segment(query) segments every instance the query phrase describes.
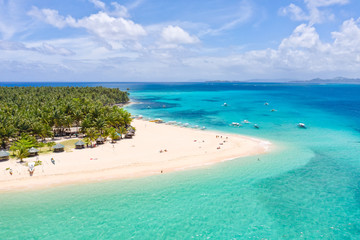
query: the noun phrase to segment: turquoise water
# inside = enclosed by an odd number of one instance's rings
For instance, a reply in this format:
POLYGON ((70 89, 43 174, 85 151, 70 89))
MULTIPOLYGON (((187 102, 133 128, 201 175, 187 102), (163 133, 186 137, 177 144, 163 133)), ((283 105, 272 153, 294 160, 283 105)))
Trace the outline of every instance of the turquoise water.
MULTIPOLYGON (((360 86, 331 85, 241 84, 221 84, 205 83, 201 84, 85 83, 80 85, 101 85, 111 87, 130 88, 132 99, 141 103, 128 108, 132 113, 167 120, 175 120, 226 132, 237 133, 267 139, 276 145, 274 151, 266 155, 245 158, 226 162, 199 169, 143 178, 64 187, 29 192, 0 194, 0 239, 288 239, 360 239, 360 162, 359 158, 360 136, 360 86), (259 125, 260 129, 253 128, 251 123, 238 128, 229 126, 230 122, 240 122, 245 119, 259 125), (303 121, 309 128, 301 129, 295 125, 303 121), (263 102, 270 102, 266 107, 263 102), (229 106, 223 107, 225 101, 229 106)), ((79 85, 75 84, 55 84, 50 85, 79 85)))

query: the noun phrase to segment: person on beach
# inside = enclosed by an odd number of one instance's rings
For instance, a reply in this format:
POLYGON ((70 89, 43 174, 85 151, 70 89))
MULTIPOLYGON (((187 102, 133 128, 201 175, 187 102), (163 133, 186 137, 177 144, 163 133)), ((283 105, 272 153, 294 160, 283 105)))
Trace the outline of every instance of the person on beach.
POLYGON ((51 161, 55 166, 55 161, 52 157, 51 160, 51 161))
POLYGON ((10 167, 9 171, 10 175, 13 175, 13 171, 10 167))

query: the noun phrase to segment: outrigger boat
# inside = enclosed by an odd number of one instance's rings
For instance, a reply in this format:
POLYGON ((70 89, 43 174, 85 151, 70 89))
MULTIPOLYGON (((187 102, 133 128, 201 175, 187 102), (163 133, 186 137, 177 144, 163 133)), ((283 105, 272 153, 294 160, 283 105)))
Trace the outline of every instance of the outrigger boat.
POLYGON ((303 123, 298 123, 298 125, 297 126, 301 128, 306 128, 306 125, 303 123))

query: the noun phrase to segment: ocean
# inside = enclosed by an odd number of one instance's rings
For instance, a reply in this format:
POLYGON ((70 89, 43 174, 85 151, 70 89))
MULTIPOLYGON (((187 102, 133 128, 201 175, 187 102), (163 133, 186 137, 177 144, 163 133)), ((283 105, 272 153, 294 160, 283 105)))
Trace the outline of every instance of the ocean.
POLYGON ((195 169, 142 178, 57 187, 35 191, 0 194, 0 239, 360 239, 360 85, 324 85, 261 83, 18 83, 0 83, 7 86, 94 86, 117 87, 123 90, 129 89, 131 100, 138 103, 126 108, 129 112, 151 118, 161 118, 167 121, 176 121, 205 127, 210 130, 241 134, 269 140, 273 143, 272 151, 268 154, 237 159, 195 169), (252 122, 241 127, 229 126, 233 122, 242 122, 244 119, 252 122), (306 123, 307 129, 296 127, 299 122, 306 123), (259 129, 254 128, 252 124, 257 124, 259 129))

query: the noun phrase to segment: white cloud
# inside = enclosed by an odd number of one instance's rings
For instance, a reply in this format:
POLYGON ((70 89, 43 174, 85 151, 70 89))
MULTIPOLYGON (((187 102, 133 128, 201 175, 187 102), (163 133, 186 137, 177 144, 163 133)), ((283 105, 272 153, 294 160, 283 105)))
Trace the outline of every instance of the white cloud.
POLYGON ((105 9, 105 3, 99 0, 88 0, 95 5, 97 7, 101 9, 105 9))
POLYGON ((310 18, 301 8, 294 4, 291 4, 288 6, 280 9, 280 14, 284 16, 289 15, 292 20, 297 21, 301 21, 306 20, 306 21, 310 20, 310 18))
POLYGON ((200 41, 199 40, 196 36, 192 36, 188 33, 178 26, 173 26, 171 25, 166 27, 162 30, 161 35, 162 39, 167 43, 174 44, 192 44, 197 43, 200 41))
MULTIPOLYGON (((122 17, 113 16, 109 13, 102 11, 80 19, 75 19, 70 16, 66 17, 59 15, 58 11, 49 9, 39 9, 33 6, 32 10, 27 14, 58 28, 70 27, 75 28, 83 28, 94 35, 101 41, 107 44, 108 47, 117 48, 122 48, 124 45, 124 41, 129 40, 135 41, 139 37, 147 35, 145 29, 139 24, 137 24, 130 20, 122 17)), ((116 14, 123 15, 119 9, 120 5, 115 4, 116 8, 116 14)))
POLYGON ((321 42, 318 34, 313 26, 309 26, 305 24, 302 24, 297 27, 296 28, 290 36, 291 37, 283 39, 279 47, 281 49, 287 49, 306 48, 308 49, 313 48, 321 48, 322 43, 321 42))
POLYGON ((65 17, 60 15, 59 14, 57 10, 47 9, 38 9, 37 7, 33 7, 28 13, 28 15, 36 18, 56 27, 61 29, 69 25, 71 25, 75 23, 75 19, 70 16, 65 17))
POLYGON ((321 8, 328 7, 334 5, 344 5, 350 2, 347 0, 303 0, 309 13, 305 13, 303 9, 296 5, 292 3, 288 6, 280 9, 279 14, 284 16, 289 15, 292 20, 297 21, 307 21, 311 24, 321 23, 325 21, 334 19, 334 15, 329 11, 318 9, 321 8))
POLYGON ((342 5, 350 3, 349 2, 349 0, 304 0, 304 1, 308 6, 319 7, 329 6, 331 5, 338 4, 342 5))

